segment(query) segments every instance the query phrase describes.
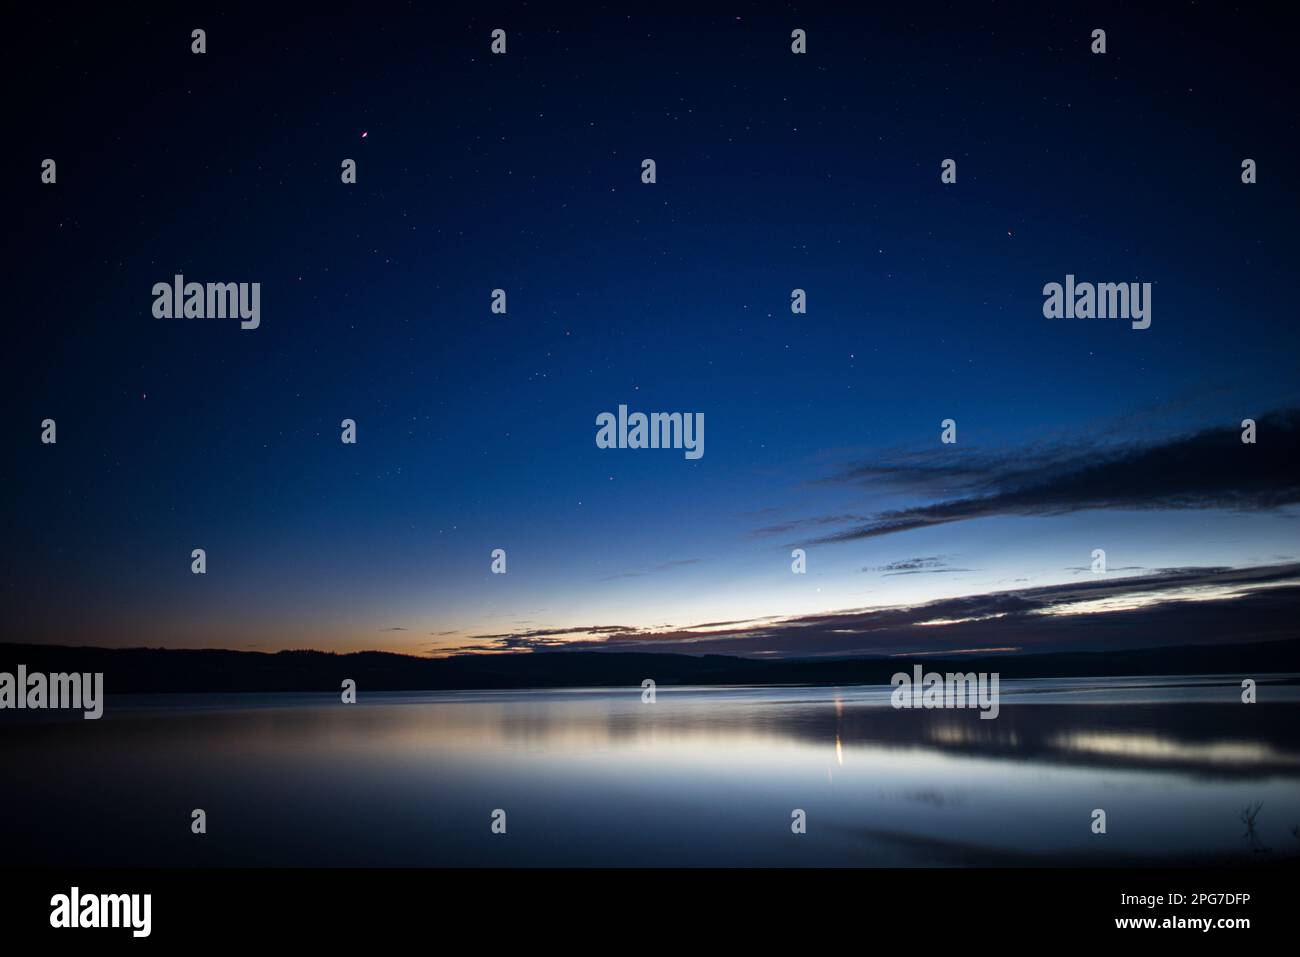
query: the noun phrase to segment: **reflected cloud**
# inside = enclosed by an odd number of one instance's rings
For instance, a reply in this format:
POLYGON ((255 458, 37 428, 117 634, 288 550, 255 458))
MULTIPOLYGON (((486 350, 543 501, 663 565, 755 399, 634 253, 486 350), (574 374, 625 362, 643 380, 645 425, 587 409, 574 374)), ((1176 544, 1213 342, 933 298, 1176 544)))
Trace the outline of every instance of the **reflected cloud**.
POLYGON ((1263 742, 1240 740, 1211 741, 1204 743, 1190 743, 1148 733, 1120 733, 1071 732, 1056 735, 1049 739, 1052 745, 1065 751, 1082 752, 1149 761, 1168 761, 1239 765, 1300 766, 1300 753, 1283 751, 1263 742))

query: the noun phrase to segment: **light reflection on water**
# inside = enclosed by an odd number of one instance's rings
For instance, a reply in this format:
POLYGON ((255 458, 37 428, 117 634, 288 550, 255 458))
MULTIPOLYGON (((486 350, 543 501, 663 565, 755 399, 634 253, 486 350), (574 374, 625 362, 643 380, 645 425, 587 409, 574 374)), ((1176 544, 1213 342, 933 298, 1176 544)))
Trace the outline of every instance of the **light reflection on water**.
POLYGON ((655 704, 642 704, 640 688, 362 695, 357 705, 343 706, 336 695, 231 695, 112 698, 99 722, 39 719, 6 724, 0 737, 4 813, 11 863, 99 865, 193 864, 344 865, 1048 865, 1243 862, 1300 854, 1300 684, 1290 675, 1260 683, 1258 705, 1241 704, 1239 677, 1003 681, 999 718, 981 721, 976 710, 893 710, 887 688, 659 688, 655 704), (1256 822, 1254 850, 1238 815, 1256 801, 1264 804, 1256 822), (208 812, 209 834, 190 835, 190 809, 208 812), (496 807, 507 810, 508 834, 492 835, 489 816, 496 807), (789 831, 793 808, 807 811, 807 835, 789 831), (1107 834, 1090 832, 1092 809, 1106 809, 1107 834))

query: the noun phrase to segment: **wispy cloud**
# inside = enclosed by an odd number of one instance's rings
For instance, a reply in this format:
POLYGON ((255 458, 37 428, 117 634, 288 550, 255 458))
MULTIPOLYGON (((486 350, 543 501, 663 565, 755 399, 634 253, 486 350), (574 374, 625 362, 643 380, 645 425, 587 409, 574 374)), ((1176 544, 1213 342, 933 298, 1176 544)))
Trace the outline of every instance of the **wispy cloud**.
POLYGON ((918 557, 894 561, 881 566, 863 568, 863 572, 872 572, 879 573, 886 577, 900 575, 949 573, 970 571, 970 569, 949 566, 943 556, 930 556, 928 557, 918 557))
POLYGON ((784 535, 805 529, 850 522, 856 522, 867 521, 869 517, 858 514, 838 514, 836 515, 822 516, 794 519, 784 522, 765 526, 755 530, 753 534, 757 536, 784 535))
MULTIPOLYGON (((1195 509, 1264 510, 1300 503, 1300 472, 1293 463, 1300 460, 1300 410, 1289 409, 1259 418, 1257 442, 1253 445, 1242 444, 1236 422, 1149 444, 1095 445, 1082 454, 1076 449, 1005 450, 997 452, 948 450, 853 466, 838 473, 833 480, 858 484, 882 483, 913 490, 926 497, 941 486, 960 494, 927 504, 880 512, 808 543, 823 544, 854 541, 944 524, 1002 515, 1055 515, 1098 509, 1174 510, 1195 509)), ((840 516, 828 516, 824 522, 836 523, 840 516)))

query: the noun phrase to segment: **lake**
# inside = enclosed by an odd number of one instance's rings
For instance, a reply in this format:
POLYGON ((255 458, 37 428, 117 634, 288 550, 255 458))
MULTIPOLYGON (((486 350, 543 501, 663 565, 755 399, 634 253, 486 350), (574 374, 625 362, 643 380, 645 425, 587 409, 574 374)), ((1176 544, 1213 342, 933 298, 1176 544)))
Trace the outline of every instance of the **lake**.
POLYGON ((1000 715, 983 721, 976 710, 894 710, 888 687, 659 687, 655 703, 642 703, 641 688, 368 694, 345 706, 336 694, 110 696, 101 721, 65 714, 5 713, 0 735, 6 863, 63 865, 506 866, 626 865, 723 866, 933 866, 1217 864, 1294 858, 1300 842, 1300 675, 1259 678, 1259 704, 1240 703, 1240 676, 1003 680, 1000 715), (191 834, 191 809, 207 811, 207 834, 191 834), (793 810, 805 811, 806 834, 791 833, 793 810), (1093 809, 1105 810, 1106 834, 1093 834, 1093 809), (506 833, 492 833, 493 811, 505 811, 506 833), (1241 818, 1258 804, 1252 831, 1241 818))

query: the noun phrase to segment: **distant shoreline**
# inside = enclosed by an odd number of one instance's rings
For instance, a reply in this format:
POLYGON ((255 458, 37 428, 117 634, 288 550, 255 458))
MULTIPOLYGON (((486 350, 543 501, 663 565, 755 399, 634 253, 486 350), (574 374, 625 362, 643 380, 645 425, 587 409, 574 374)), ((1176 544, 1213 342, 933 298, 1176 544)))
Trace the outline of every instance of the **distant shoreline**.
POLYGON ((271 653, 221 650, 154 649, 0 643, 0 671, 14 671, 19 664, 42 672, 103 672, 108 694, 255 692, 335 692, 346 678, 368 691, 409 691, 629 687, 650 679, 663 686, 700 685, 807 686, 888 684, 892 675, 922 661, 927 671, 996 672, 1007 678, 1127 677, 1149 675, 1239 674, 1243 677, 1300 672, 1300 638, 1266 642, 1180 646, 1114 651, 940 657, 936 656, 762 660, 728 656, 626 652, 554 651, 492 655, 465 655, 434 659, 383 652, 334 653, 308 650, 271 653))

